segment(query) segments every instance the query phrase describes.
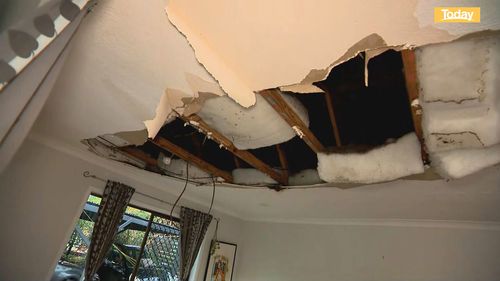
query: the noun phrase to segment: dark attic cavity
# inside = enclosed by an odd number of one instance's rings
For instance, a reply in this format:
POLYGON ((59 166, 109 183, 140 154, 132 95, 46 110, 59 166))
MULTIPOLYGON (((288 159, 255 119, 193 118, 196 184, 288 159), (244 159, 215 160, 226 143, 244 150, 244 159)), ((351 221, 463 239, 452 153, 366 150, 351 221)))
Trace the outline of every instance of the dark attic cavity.
MULTIPOLYGON (((309 130, 327 150, 343 153, 366 151, 382 144, 391 139, 396 139, 414 130, 405 82, 401 53, 391 50, 371 59, 368 65, 368 88, 364 82, 365 72, 363 54, 335 67, 324 81, 315 84, 327 93, 302 94, 289 92, 283 94, 295 96, 307 109, 310 121, 309 130), (340 143, 336 142, 334 127, 339 129, 340 143), (331 121, 332 108, 337 122, 331 121), (333 102, 329 102, 327 94, 333 102)), ((243 152, 256 158, 258 162, 245 160, 235 147, 230 148, 220 145, 220 141, 215 140, 212 128, 198 130, 200 119, 186 123, 188 119, 183 120, 179 118, 163 126, 155 139, 162 138, 174 144, 180 151, 170 151, 150 140, 143 145, 132 148, 141 150, 152 165, 147 165, 146 169, 157 173, 160 169, 154 166, 161 153, 168 157, 186 159, 181 155, 186 152, 194 157, 187 160, 210 174, 210 169, 203 168, 203 163, 213 165, 212 170, 220 174, 226 175, 226 182, 232 181, 232 170, 239 168, 254 168, 268 173, 273 170, 286 178, 304 170, 317 168, 317 155, 303 139, 297 136, 286 142, 280 144, 281 158, 277 145, 248 150, 243 152)))
POLYGON ((366 145, 375 146, 383 144, 387 139, 398 138, 410 132, 414 131, 411 113, 405 84, 405 80, 400 52, 389 50, 369 61, 368 68, 368 88, 364 83, 364 60, 363 55, 359 55, 352 59, 332 69, 327 79, 315 84, 327 93, 331 95, 341 139, 343 144, 350 145, 366 145))

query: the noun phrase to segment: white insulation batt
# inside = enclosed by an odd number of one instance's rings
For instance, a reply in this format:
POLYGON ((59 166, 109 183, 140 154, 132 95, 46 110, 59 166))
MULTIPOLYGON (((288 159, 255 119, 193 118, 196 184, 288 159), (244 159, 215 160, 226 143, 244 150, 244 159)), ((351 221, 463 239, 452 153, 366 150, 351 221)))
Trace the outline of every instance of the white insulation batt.
POLYGON ((435 152, 461 148, 477 148, 490 146, 500 142, 500 35, 484 38, 478 38, 444 44, 433 45, 417 49, 417 71, 420 88, 420 103, 423 109, 423 115, 422 126, 424 131, 427 147, 430 152, 435 152))
POLYGON ((484 168, 500 163, 500 144, 499 144, 485 148, 467 149, 463 149, 440 152, 431 154, 432 165, 441 176, 454 179, 462 177, 476 172, 484 168))
POLYGON ((237 184, 250 185, 259 185, 272 184, 276 184, 278 183, 266 174, 256 169, 250 168, 239 168, 233 170, 232 173, 233 179, 233 183, 237 184))
POLYGON ((309 185, 318 184, 323 182, 319 176, 318 171, 314 169, 307 169, 299 172, 290 176, 288 181, 290 186, 298 186, 309 185))
POLYGON ((365 153, 332 153, 328 154, 324 153, 318 153, 318 172, 321 179, 327 182, 336 183, 371 183, 394 180, 406 176, 424 172, 424 167, 421 158, 421 150, 419 141, 414 133, 410 133, 398 139, 395 143, 388 144, 371 150, 365 153))
POLYGON ((500 162, 500 151, 498 147, 500 139, 500 37, 497 31, 496 35, 485 36, 443 44, 431 45, 417 49, 417 71, 420 88, 420 102, 423 112, 422 125, 426 145, 432 161, 431 165, 445 178, 456 178, 464 176, 500 162))
MULTIPOLYGON (((295 136, 295 132, 280 116, 262 96, 256 94, 256 104, 248 108, 243 107, 227 96, 218 97, 207 99, 204 103, 201 110, 196 113, 210 126, 231 140, 237 148, 242 150, 251 149, 268 146, 288 141, 295 136)), ((309 125, 309 120, 306 108, 294 97, 282 93, 284 99, 303 121, 307 125, 309 125)))

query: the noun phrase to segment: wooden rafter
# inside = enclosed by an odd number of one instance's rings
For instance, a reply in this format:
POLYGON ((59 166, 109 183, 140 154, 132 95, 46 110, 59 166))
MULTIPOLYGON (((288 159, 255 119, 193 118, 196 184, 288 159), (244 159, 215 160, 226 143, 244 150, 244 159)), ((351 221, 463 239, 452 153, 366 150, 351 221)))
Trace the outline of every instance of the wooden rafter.
POLYGON ((428 155, 426 151, 422 128, 421 122, 422 120, 422 109, 419 103, 419 96, 417 76, 416 69, 416 59, 414 50, 402 50, 401 53, 404 69, 405 78, 409 101, 415 133, 419 140, 421 145, 421 149, 422 159, 427 163, 429 159, 428 155))
POLYGON ((227 150, 242 160, 246 162, 255 168, 268 175, 282 185, 286 185, 288 182, 288 178, 284 176, 265 163, 248 151, 244 150, 240 150, 226 137, 206 124, 198 115, 194 114, 187 117, 185 116, 180 116, 183 120, 199 130, 215 141, 220 144, 221 148, 223 148, 227 150))
POLYGON ((159 147, 168 151, 177 156, 185 161, 194 165, 208 173, 216 177, 221 177, 227 182, 233 182, 233 178, 231 173, 220 169, 195 155, 181 147, 164 138, 160 137, 157 137, 153 140, 149 140, 154 144, 159 147))
POLYGON ((287 122, 306 143, 315 153, 324 152, 325 148, 312 132, 309 129, 300 118, 297 114, 287 103, 283 98, 279 89, 268 89, 260 92, 260 93, 283 119, 287 122))
POLYGON ((157 162, 157 160, 151 157, 143 151, 136 147, 132 146, 127 146, 123 147, 120 147, 119 150, 131 156, 144 162, 147 166, 151 168, 158 169, 157 162))
POLYGON ((288 163, 286 156, 281 145, 277 143, 276 147, 278 154, 281 166, 283 170, 282 172, 288 179, 289 174, 288 163))
POLYGON ((335 115, 333 104, 333 100, 330 92, 325 92, 325 96, 328 112, 330 119, 334 137, 336 142, 337 147, 343 146, 342 145, 338 128, 335 115))
POLYGON ((239 158, 237 157, 233 154, 233 158, 234 162, 236 168, 241 168, 241 164, 239 158))

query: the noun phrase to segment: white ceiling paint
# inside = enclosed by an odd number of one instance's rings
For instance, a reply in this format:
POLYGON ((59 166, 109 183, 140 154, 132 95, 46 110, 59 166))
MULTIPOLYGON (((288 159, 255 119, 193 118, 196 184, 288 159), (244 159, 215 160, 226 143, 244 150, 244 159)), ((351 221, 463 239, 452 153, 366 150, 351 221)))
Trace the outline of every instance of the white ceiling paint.
MULTIPOLYGON (((431 2, 412 0, 377 0, 373 1, 331 0, 301 1, 275 0, 236 1, 232 0, 205 1, 195 0, 171 0, 167 8, 169 19, 186 36, 196 53, 197 58, 219 82, 221 86, 231 97, 244 106, 251 106, 255 101, 254 91, 270 88, 302 83, 309 92, 311 82, 324 79, 332 67, 360 51, 390 46, 412 45, 417 46, 432 43, 448 41, 466 33, 491 28, 500 29, 500 23, 496 16, 483 18, 480 24, 460 25, 460 28, 453 27, 453 35, 448 33, 446 25, 438 29, 426 22, 427 16, 434 14, 435 1, 431 2)), ((475 5, 480 6, 482 10, 496 10, 496 1, 477 0, 467 2, 467 6, 475 5)), ((455 2, 459 4, 464 1, 449 1, 450 6, 455 2)))
POLYGON ((178 96, 193 97, 193 89, 211 91, 218 87, 214 80, 196 60, 192 50, 183 36, 169 23, 164 10, 166 2, 162 0, 151 0, 146 4, 140 1, 124 0, 109 0, 100 2, 86 18, 73 41, 71 52, 46 107, 40 116, 36 131, 44 134, 56 136, 67 141, 76 142, 84 138, 94 137, 98 135, 123 131, 141 130, 145 128, 143 121, 153 119, 158 112, 162 116, 151 125, 153 130, 162 125, 166 114, 162 115, 172 103, 164 102, 162 108, 156 109, 164 92, 173 92, 178 96))
MULTIPOLYGON (((457 36, 418 22, 415 17, 417 0, 339 1, 288 1, 284 0, 266 1, 171 1, 168 6, 169 16, 187 36, 190 42, 169 22, 164 8, 168 5, 166 0, 151 0, 147 5, 133 0, 108 0, 101 3, 86 17, 74 41, 72 51, 36 128, 37 132, 58 137, 73 142, 103 134, 148 128, 148 134, 151 138, 171 115, 171 109, 183 106, 181 97, 196 97, 198 92, 224 94, 217 81, 230 90, 229 95, 246 107, 255 102, 253 91, 271 87, 291 85, 304 81, 294 90, 311 89, 310 83, 324 77, 332 66, 353 55, 360 50, 378 48, 385 45, 420 44, 450 40, 457 36), (209 69, 210 75, 197 59, 209 69), (198 50, 196 58, 192 48, 198 50)), ((430 7, 419 5, 418 14, 430 11, 430 7)), ((478 0, 477 4, 488 10, 488 4, 478 0)), ((467 26, 460 33, 470 31, 467 26)))
MULTIPOLYGON (((103 0, 86 19, 75 39, 72 51, 50 98, 34 130, 39 134, 74 144, 82 139, 113 132, 145 129, 143 121, 154 119, 155 115, 161 115, 152 126, 157 128, 167 116, 171 105, 177 106, 176 101, 168 100, 158 108, 162 95, 194 96, 193 89, 201 89, 189 83, 190 75, 198 78, 212 90, 215 81, 197 61, 187 41, 168 21, 164 12, 165 1, 149 1, 147 5, 139 1, 127 0, 103 0)), ((413 16, 416 1, 350 1, 322 2, 315 5, 300 1, 233 1, 202 2, 194 4, 187 0, 180 5, 189 13, 193 26, 218 55, 224 54, 225 69, 232 72, 234 76, 220 75, 209 68, 219 81, 225 80, 244 85, 245 91, 231 93, 242 105, 252 105, 254 100, 253 90, 298 83, 313 69, 319 69, 317 77, 324 76, 328 69, 354 44, 376 32, 389 45, 437 42, 456 38, 442 31, 427 27, 420 29, 413 16), (389 20, 380 14, 395 16, 389 20), (218 9, 219 5, 228 5, 223 9, 218 9), (369 16, 365 10, 371 10, 369 16)), ((238 189, 227 187, 218 188, 216 203, 220 209, 235 213, 246 219, 273 220, 323 220, 353 218, 435 219, 462 220, 500 220, 498 209, 500 198, 500 168, 496 166, 457 181, 398 181, 343 190, 332 188, 288 190, 280 193, 264 189, 238 189)), ((122 173, 131 173, 159 188, 164 188, 182 183, 114 162, 122 173)), ((187 195, 201 202, 210 202, 211 189, 201 188, 190 188, 187 195)), ((347 57, 368 46, 374 47, 382 41, 370 36, 376 44, 359 45, 347 53, 347 57)), ((103 161, 102 167, 109 168, 109 161, 103 161)))
MULTIPOLYGON (((389 221, 408 220, 495 221, 500 221, 500 166, 497 165, 460 179, 448 181, 444 180, 426 181, 400 180, 392 182, 362 186, 350 189, 341 189, 329 187, 285 190, 278 192, 264 188, 237 188, 218 185, 214 205, 216 210, 247 220, 322 223, 351 223, 356 221, 385 220, 389 221)), ((98 172, 98 166, 105 175, 107 170, 150 186, 177 195, 182 191, 184 181, 174 180, 127 165, 99 157, 81 147, 76 147, 51 138, 32 134, 32 140, 73 157, 75 162, 86 161, 88 169, 98 172)), ((211 186, 189 186, 183 198, 209 206, 212 193, 211 186)))

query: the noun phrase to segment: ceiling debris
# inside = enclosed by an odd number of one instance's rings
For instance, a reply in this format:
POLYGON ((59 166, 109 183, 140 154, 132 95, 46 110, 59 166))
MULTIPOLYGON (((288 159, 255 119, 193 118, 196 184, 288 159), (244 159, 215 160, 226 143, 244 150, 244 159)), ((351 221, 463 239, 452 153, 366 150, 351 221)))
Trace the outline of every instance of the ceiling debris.
POLYGON ((373 183, 393 180, 410 175, 424 172, 420 151, 420 144, 415 134, 410 133, 397 140, 396 142, 372 149, 365 153, 318 153, 318 172, 321 179, 327 182, 358 183, 373 183))
POLYGON ((431 156, 432 165, 442 177, 450 179, 457 179, 472 174, 490 166, 500 163, 500 144, 495 145, 483 148, 476 148, 458 149, 432 153, 431 156))
MULTIPOLYGON (((294 137, 295 133, 263 97, 257 94, 256 101, 256 105, 248 108, 240 106, 227 96, 213 98, 205 101, 201 109, 197 113, 210 127, 216 130, 231 140, 236 147, 241 150, 258 148, 273 145, 287 141, 294 137)), ((298 114, 300 119, 308 126, 309 124, 309 119, 307 111, 297 98, 286 95, 282 95, 288 105, 298 114)))
POLYGON ((99 138, 81 140, 81 142, 88 147, 89 151, 90 151, 102 157, 129 164, 138 167, 142 169, 146 168, 146 164, 142 161, 123 152, 112 145, 112 143, 108 143, 105 139, 98 137, 99 138))
POLYGON ((257 103, 247 109, 226 96, 200 93, 198 98, 184 99, 183 113, 162 127, 155 138, 137 148, 148 156, 135 153, 142 161, 153 165, 146 165, 146 169, 181 178, 186 176, 186 161, 197 167, 189 178, 202 184, 210 182, 213 173, 217 181, 250 186, 266 186, 272 188, 279 186, 318 186, 329 185, 348 187, 364 184, 389 181, 401 178, 416 180, 436 180, 435 170, 444 178, 454 178, 463 176, 499 162, 498 133, 498 78, 500 50, 497 37, 480 37, 471 39, 482 63, 473 71, 466 75, 458 73, 464 69, 459 57, 472 57, 461 53, 471 49, 463 48, 463 41, 418 48, 416 52, 406 50, 400 51, 390 49, 370 59, 366 66, 366 53, 362 53, 333 68, 325 79, 314 84, 322 92, 302 94, 270 89, 256 95, 257 103), (467 83, 466 79, 481 79, 476 88, 454 87, 454 96, 444 92, 448 83, 467 83), (438 58, 440 63, 449 65, 450 70, 442 71, 431 63, 438 58), (471 100, 453 102, 471 96, 470 91, 482 93, 471 100), (449 52, 445 48, 453 48, 456 43, 461 51, 453 50, 449 52), (369 73, 367 86, 365 83, 365 67, 369 73), (423 152, 430 154, 431 166, 427 166, 428 157, 423 152))
POLYGON ((332 18, 329 11, 364 6, 360 11, 366 11, 369 4, 342 0, 334 2, 319 2, 304 11, 303 5, 279 0, 271 5, 284 10, 277 16, 273 9, 262 9, 266 4, 239 2, 224 0, 213 3, 171 0, 167 9, 169 19, 187 38, 199 61, 219 84, 186 71, 182 78, 188 88, 167 88, 160 101, 153 119, 145 122, 149 140, 139 147, 114 135, 102 136, 113 146, 128 145, 118 150, 138 159, 138 163, 117 159, 152 171, 179 178, 188 177, 187 167, 189 163, 189 178, 203 184, 212 181, 211 174, 219 182, 256 186, 352 186, 393 180, 401 178, 431 180, 437 179, 432 166, 444 177, 455 178, 499 162, 495 154, 467 167, 455 166, 462 152, 471 159, 481 159, 486 150, 494 154, 500 141, 499 119, 498 76, 500 57, 498 37, 479 35, 445 44, 427 44, 452 40, 468 32, 466 28, 454 34, 428 26, 421 27, 413 12, 418 0, 413 0, 415 6, 401 5, 396 1, 387 7, 398 15, 389 22, 376 14, 377 4, 369 14, 357 16, 371 24, 353 23, 346 15, 332 18), (235 13, 219 14, 218 4, 234 7, 235 13), (240 8, 254 17, 238 17, 240 8), (293 15, 298 13, 302 19, 299 24, 293 15), (304 42, 309 42, 314 49, 304 47, 304 42), (423 45, 414 51, 406 48, 423 45), (428 168, 428 152, 432 161, 428 168), (352 23, 347 30, 345 22, 352 23))
MULTIPOLYGON (((138 131, 120 132, 116 133, 113 135, 119 138, 122 139, 130 145, 140 145, 145 143, 147 139, 148 135, 148 131, 146 129, 138 131)), ((121 145, 116 145, 119 146, 123 146, 121 145)))
POLYGON ((467 175, 481 169, 500 162, 500 152, 497 147, 500 142, 500 76, 500 33, 485 36, 461 40, 446 44, 439 44, 423 47, 417 50, 418 65, 417 69, 421 95, 420 103, 423 109, 423 120, 422 125, 427 148, 431 156, 432 164, 443 177, 455 178, 467 175))

